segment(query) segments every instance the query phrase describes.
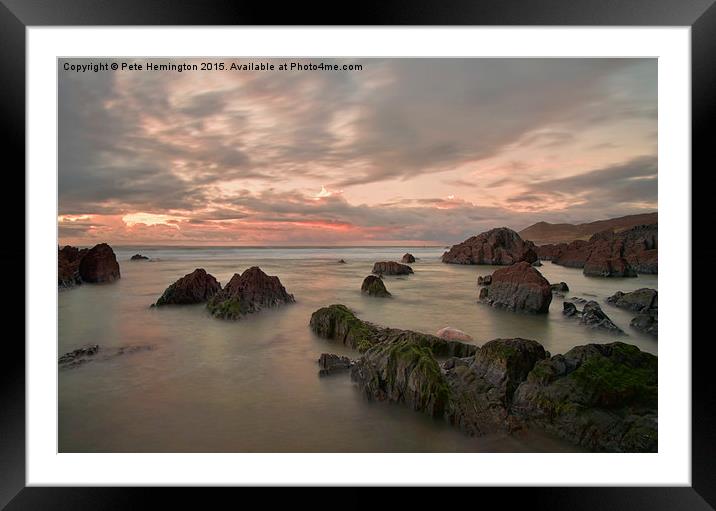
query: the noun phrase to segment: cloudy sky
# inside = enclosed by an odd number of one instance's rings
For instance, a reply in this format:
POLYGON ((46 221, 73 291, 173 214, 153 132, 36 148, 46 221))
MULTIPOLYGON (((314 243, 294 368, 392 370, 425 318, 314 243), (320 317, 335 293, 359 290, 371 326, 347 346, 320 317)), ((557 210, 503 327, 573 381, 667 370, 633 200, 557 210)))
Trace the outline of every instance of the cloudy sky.
MULTIPOLYGON (((450 244, 495 226, 508 226, 518 230, 538 221, 581 222, 657 210, 657 63, 651 59, 373 59, 325 61, 329 63, 361 63, 361 71, 88 72, 59 71, 59 243, 87 245, 102 241, 118 244, 245 245, 318 244, 450 244)), ((290 60, 274 59, 276 65, 290 60)))

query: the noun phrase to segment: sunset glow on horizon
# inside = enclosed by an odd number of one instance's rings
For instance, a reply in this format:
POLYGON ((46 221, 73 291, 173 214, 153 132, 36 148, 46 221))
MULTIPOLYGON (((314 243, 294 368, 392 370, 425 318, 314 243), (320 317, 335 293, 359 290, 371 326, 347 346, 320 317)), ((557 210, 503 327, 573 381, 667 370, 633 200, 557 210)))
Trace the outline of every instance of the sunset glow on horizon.
POLYGON ((102 242, 125 245, 448 245, 488 229, 504 225, 519 230, 538 221, 578 223, 657 210, 657 63, 655 59, 352 59, 362 62, 362 72, 305 72, 59 73, 59 199, 58 224, 60 244, 87 245, 102 242))

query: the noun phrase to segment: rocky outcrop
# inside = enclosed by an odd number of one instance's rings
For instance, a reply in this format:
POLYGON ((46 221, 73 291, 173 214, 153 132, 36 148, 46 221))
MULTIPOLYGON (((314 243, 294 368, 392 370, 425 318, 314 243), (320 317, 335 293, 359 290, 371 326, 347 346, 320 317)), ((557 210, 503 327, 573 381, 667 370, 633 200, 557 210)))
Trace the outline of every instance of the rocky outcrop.
POLYGON ((458 361, 453 360, 445 364, 445 377, 449 390, 449 404, 445 415, 449 422, 469 434, 474 435, 503 430, 508 427, 509 412, 514 392, 525 379, 536 363, 547 356, 543 347, 535 341, 518 338, 512 339, 495 339, 484 344, 474 356, 458 361))
POLYGON ((328 353, 324 353, 320 355, 318 362, 320 368, 319 373, 320 376, 325 376, 349 370, 353 366, 354 362, 347 357, 328 353))
POLYGON ((149 257, 140 254, 136 254, 132 256, 131 255, 130 261, 145 261, 149 260, 149 257))
POLYGON ((491 284, 492 280, 492 275, 488 275, 484 276, 478 276, 477 283, 478 286, 488 286, 491 284))
POLYGON ((563 302, 563 314, 569 317, 579 317, 580 323, 591 328, 604 330, 618 334, 625 333, 617 326, 613 322, 603 311, 597 302, 593 301, 588 301, 580 312, 572 302, 563 302))
POLYGON ((195 270, 191 273, 184 276, 169 286, 155 304, 156 306, 173 305, 184 305, 202 303, 206 302, 222 289, 216 278, 201 268, 195 270))
POLYGON ((619 307, 639 313, 630 321, 630 326, 636 329, 651 335, 658 336, 658 293, 655 289, 643 288, 627 293, 619 291, 613 295, 607 298, 607 302, 619 307))
POLYGON ((293 295, 288 293, 277 276, 269 276, 258 267, 251 267, 240 274, 236 273, 221 291, 217 292, 207 303, 207 308, 213 316, 223 319, 238 319, 247 314, 257 312, 262 309, 295 302, 293 295))
POLYGON ((361 292, 370 296, 383 297, 389 297, 392 295, 387 290, 383 281, 380 277, 373 275, 368 275, 363 281, 361 288, 361 292))
POLYGON ((102 348, 97 344, 90 344, 64 354, 58 360, 58 365, 60 369, 69 369, 77 367, 93 361, 105 361, 122 355, 153 350, 155 346, 149 345, 130 345, 113 348, 102 348))
POLYGON ((565 246, 559 245, 544 246, 537 249, 543 259, 551 257, 554 263, 570 267, 583 268, 585 275, 612 277, 632 277, 640 273, 647 273, 654 274, 658 273, 658 224, 637 226, 618 232, 608 230, 594 234, 588 241, 580 240, 573 241, 565 246))
MULTIPOLYGON (((471 435, 533 427, 546 429, 590 450, 625 452, 654 452, 657 446, 656 357, 642 352, 636 347, 621 343, 579 346, 562 355, 551 357, 537 341, 519 338, 490 340, 480 348, 445 350, 446 346, 424 341, 434 336, 413 332, 379 327, 361 321, 343 305, 333 305, 314 312, 310 327, 319 335, 353 345, 366 341, 363 356, 351 366, 351 377, 367 399, 401 403, 434 417, 442 418, 471 435), (436 357, 451 356, 441 364, 436 357)), ((334 362, 343 370, 351 361, 334 355, 324 361, 327 367, 334 362)))
POLYGON ((376 262, 373 267, 372 273, 378 275, 408 275, 414 273, 411 267, 407 265, 392 261, 387 261, 383 262, 376 262))
POLYGON ((407 253, 403 255, 402 260, 401 258, 402 263, 406 263, 408 264, 413 263, 416 261, 415 257, 411 254, 409 253, 407 253))
POLYGON ((553 260, 560 257, 562 253, 567 247, 567 243, 559 243, 557 244, 550 244, 540 245, 536 246, 536 252, 540 260, 546 261, 549 260, 553 260))
POLYGON ((361 320, 348 308, 341 304, 335 304, 330 306, 319 309, 312 314, 309 325, 312 331, 320 337, 339 342, 362 353, 374 346, 386 342, 407 341, 422 347, 428 348, 437 356, 451 356, 464 357, 474 354, 478 348, 474 345, 452 340, 447 340, 428 334, 406 330, 380 327, 361 320))
POLYGON ((468 334, 458 329, 449 326, 441 329, 437 331, 435 335, 441 339, 458 341, 462 342, 471 343, 475 340, 468 334))
POLYGON ((517 232, 505 227, 501 227, 479 234, 451 247, 449 251, 445 252, 442 257, 443 263, 463 264, 509 265, 523 261, 533 264, 538 258, 534 244, 521 238, 517 232))
POLYGON ((560 282, 559 283, 553 284, 550 285, 550 288, 553 293, 559 294, 563 294, 569 291, 569 288, 566 282, 560 282))
POLYGON ((480 298, 484 302, 496 307, 504 308, 516 312, 547 313, 552 299, 552 293, 549 282, 542 276, 540 272, 526 262, 520 262, 508 267, 497 270, 493 273, 490 286, 481 289, 480 298))
POLYGON ((89 251, 86 248, 80 249, 68 245, 58 250, 58 286, 64 288, 69 288, 82 283, 82 281, 79 270, 79 266, 82 258, 89 251))
POLYGON ((658 446, 657 435, 657 357, 640 351, 637 347, 619 342, 608 344, 592 344, 575 347, 563 355, 559 355, 537 362, 525 381, 516 390, 511 407, 512 414, 583 447, 595 451, 626 452, 656 452, 658 446))
POLYGON ((115 255, 111 247, 104 242, 93 247, 82 256, 79 265, 79 273, 83 282, 96 283, 106 283, 115 281, 120 278, 120 268, 115 255))

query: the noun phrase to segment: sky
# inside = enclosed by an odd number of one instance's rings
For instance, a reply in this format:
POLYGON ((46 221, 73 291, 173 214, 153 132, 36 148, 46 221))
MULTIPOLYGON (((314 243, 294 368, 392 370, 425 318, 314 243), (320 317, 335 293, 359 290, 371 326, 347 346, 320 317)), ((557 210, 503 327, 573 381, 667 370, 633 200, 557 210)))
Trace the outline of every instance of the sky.
MULTIPOLYGON (((60 60, 58 91, 58 243, 86 246, 101 242, 125 245, 426 245, 454 243, 494 227, 505 226, 519 230, 539 221, 577 223, 657 210, 657 63, 655 59, 554 59, 311 59, 313 63, 361 64, 361 71, 120 71, 78 72, 62 70, 64 62, 89 64, 92 60, 60 60)), ((231 63, 298 62, 290 59, 224 59, 227 69, 231 63)), ((150 59, 154 63, 200 63, 190 59, 150 59)))

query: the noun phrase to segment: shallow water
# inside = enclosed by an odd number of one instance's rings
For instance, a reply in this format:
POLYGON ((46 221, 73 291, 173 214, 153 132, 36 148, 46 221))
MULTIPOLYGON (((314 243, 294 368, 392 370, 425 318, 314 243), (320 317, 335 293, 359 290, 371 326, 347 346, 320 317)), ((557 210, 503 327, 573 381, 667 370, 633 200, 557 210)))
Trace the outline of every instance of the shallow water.
MULTIPOLYGON (((109 285, 84 285, 59 293, 59 355, 92 342, 108 348, 130 345, 152 345, 154 349, 97 361, 59 372, 59 451, 66 452, 305 452, 555 451, 576 450, 573 446, 533 431, 522 437, 499 435, 471 438, 444 423, 398 405, 365 401, 345 373, 319 379, 317 360, 322 351, 357 356, 356 352, 314 336, 307 325, 312 312, 320 307, 339 302, 353 308, 361 318, 378 324, 433 333, 447 325, 469 332, 479 345, 493 338, 518 336, 539 340, 553 355, 588 342, 611 342, 618 337, 588 329, 561 314, 563 300, 555 296, 548 315, 536 316, 507 312, 477 303, 476 276, 490 274, 497 267, 448 265, 439 262, 444 248, 251 249, 221 248, 115 248, 123 278, 109 285), (250 316, 236 323, 210 318, 202 305, 149 309, 169 284, 197 268, 204 268, 224 285, 232 275, 256 264, 270 275, 278 275, 297 303, 250 316), (411 265, 416 273, 408 277, 384 277, 393 299, 368 298, 360 294, 360 284, 377 260, 398 260, 408 250, 420 259, 411 265), (137 252, 158 260, 149 262, 130 262, 128 257, 137 252)), ((622 279, 587 278, 578 270, 546 263, 539 269, 550 282, 566 281, 572 290, 568 295, 597 300, 613 321, 629 334, 618 338, 656 354, 657 341, 628 327, 633 314, 603 303, 615 291, 657 286, 657 276, 622 279)))

